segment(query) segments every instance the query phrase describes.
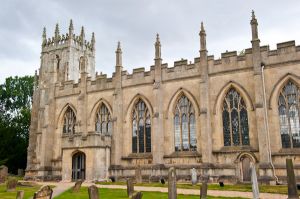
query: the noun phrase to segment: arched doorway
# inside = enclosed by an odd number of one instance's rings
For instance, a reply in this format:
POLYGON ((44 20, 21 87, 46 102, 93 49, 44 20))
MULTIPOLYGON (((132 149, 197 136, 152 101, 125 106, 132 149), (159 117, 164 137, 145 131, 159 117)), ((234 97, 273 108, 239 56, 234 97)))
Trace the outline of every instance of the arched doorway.
POLYGON ((72 180, 84 180, 85 178, 85 162, 86 158, 84 153, 82 152, 78 152, 74 154, 72 158, 72 180))

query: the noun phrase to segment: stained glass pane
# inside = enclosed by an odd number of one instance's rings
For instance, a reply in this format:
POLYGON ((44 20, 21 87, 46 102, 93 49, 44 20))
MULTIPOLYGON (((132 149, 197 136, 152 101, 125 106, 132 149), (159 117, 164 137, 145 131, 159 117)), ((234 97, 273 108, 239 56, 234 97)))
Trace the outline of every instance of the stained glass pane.
POLYGON ((146 134, 146 152, 151 152, 151 125, 150 118, 147 118, 146 123, 146 128, 145 126, 146 134))
POLYGON ((183 150, 185 151, 189 150, 189 146, 188 133, 188 123, 186 115, 183 115, 182 118, 182 142, 183 150))
POLYGON ((133 120, 132 125, 133 130, 132 135, 132 151, 133 153, 137 153, 137 124, 136 120, 133 120))
POLYGON ((238 146, 236 145, 240 145, 240 141, 239 128, 239 120, 238 113, 236 109, 233 109, 231 113, 231 117, 232 133, 233 145, 238 146))
POLYGON ((300 136, 299 131, 300 133, 299 119, 299 115, 298 110, 295 105, 292 105, 290 108, 289 113, 291 129, 291 133, 292 137, 293 147, 300 147, 300 136))
POLYGON ((175 136, 175 151, 177 151, 181 150, 180 134, 181 133, 180 130, 180 120, 178 115, 175 115, 174 120, 175 136))
POLYGON ((190 149, 194 151, 195 151, 197 147, 196 144, 197 143, 196 140, 197 140, 196 137, 195 119, 195 117, 192 113, 190 116, 190 149))
POLYGON ((143 119, 140 119, 139 122, 139 127, 138 125, 139 132, 138 130, 139 135, 138 133, 139 141, 139 152, 143 153, 144 151, 144 138, 145 140, 144 133, 144 123, 143 119))
POLYGON ((75 133, 75 129, 76 119, 75 113, 73 111, 69 106, 66 111, 64 116, 63 133, 67 133, 71 134, 75 133))
POLYGON ((243 108, 240 112, 240 121, 241 129, 242 133, 241 131, 242 141, 242 145, 250 145, 249 133, 248 122, 247 110, 243 108))
POLYGON ((101 104, 96 116, 96 123, 95 128, 96 132, 104 134, 111 134, 111 129, 109 132, 109 126, 108 128, 109 123, 111 120, 111 116, 109 111, 105 104, 101 103, 103 104, 101 104))
POLYGON ((230 122, 229 113, 226 109, 224 110, 223 111, 223 128, 224 142, 224 146, 229 146, 231 145, 231 141, 230 122))

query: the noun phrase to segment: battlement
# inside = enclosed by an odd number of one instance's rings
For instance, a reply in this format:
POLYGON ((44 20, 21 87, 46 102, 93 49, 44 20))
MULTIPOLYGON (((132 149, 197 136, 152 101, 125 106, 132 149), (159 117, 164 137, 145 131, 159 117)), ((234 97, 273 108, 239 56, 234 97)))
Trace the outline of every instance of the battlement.
POLYGON ((91 41, 87 41, 85 38, 85 34, 84 27, 82 26, 80 35, 78 35, 74 34, 74 30, 72 21, 71 19, 69 29, 69 33, 64 34, 60 34, 59 28, 58 24, 56 24, 55 33, 53 37, 51 37, 47 38, 46 33, 46 28, 44 28, 43 35, 43 39, 42 46, 43 50, 51 50, 52 48, 56 48, 60 46, 69 46, 74 45, 78 47, 83 47, 91 51, 94 51, 95 47, 95 37, 93 32, 92 35, 91 41))

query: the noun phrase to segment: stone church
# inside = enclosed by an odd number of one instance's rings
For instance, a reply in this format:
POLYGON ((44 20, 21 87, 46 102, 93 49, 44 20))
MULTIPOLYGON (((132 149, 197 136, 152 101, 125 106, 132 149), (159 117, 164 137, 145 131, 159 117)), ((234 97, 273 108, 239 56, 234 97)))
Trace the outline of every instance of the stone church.
POLYGON ((202 23, 199 35, 199 55, 192 62, 182 59, 170 66, 162 61, 160 39, 158 34, 154 46, 154 62, 149 71, 138 67, 130 74, 122 67, 122 50, 119 42, 116 51, 115 70, 111 78, 104 74, 95 72, 95 37, 93 33, 90 41, 86 41, 84 27, 79 35, 75 35, 72 20, 67 34, 60 34, 57 24, 54 37, 47 39, 45 28, 43 35, 40 67, 36 79, 32 110, 26 179, 52 180, 57 179, 67 181, 82 179, 89 181, 104 180, 110 178, 118 180, 139 175, 143 181, 157 181, 161 178, 167 178, 168 168, 175 166, 178 180, 190 180, 190 169, 195 168, 199 177, 208 176, 210 181, 246 182, 250 180, 249 168, 255 164, 259 180, 265 182, 285 179, 285 159, 289 157, 293 158, 296 176, 300 177, 300 48, 292 41, 277 44, 277 49, 272 50, 267 46, 261 46, 258 31, 258 23, 253 11, 250 23, 252 32, 251 47, 238 54, 236 51, 222 53, 220 58, 216 59, 213 55, 208 55, 206 44, 206 33, 202 23))

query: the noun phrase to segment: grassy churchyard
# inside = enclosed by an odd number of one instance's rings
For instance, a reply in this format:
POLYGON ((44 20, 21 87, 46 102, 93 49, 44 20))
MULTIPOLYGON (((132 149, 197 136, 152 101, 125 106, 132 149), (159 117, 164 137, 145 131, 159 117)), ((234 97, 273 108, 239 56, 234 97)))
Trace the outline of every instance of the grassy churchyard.
POLYGON ((18 189, 19 190, 23 190, 24 192, 24 199, 28 199, 32 197, 36 191, 38 191, 41 186, 31 186, 33 187, 25 186, 18 186, 17 185, 16 190, 12 191, 7 191, 6 188, 6 184, 0 184, 0 198, 3 199, 15 199, 17 194, 18 189))
MULTIPOLYGON (((126 190, 122 189, 112 189, 102 188, 100 189, 99 190, 99 195, 104 199, 128 199, 127 193, 126 190)), ((80 191, 76 193, 73 193, 71 189, 65 192, 57 197, 54 198, 57 199, 88 199, 88 191, 87 187, 81 187, 80 191)), ((168 197, 168 193, 154 192, 142 192, 143 194, 143 199, 167 199, 168 197)), ((182 195, 178 194, 178 199, 199 199, 199 196, 193 195, 195 196, 189 195, 182 195)), ((208 199, 243 199, 239 197, 212 197, 208 196, 208 199)))

